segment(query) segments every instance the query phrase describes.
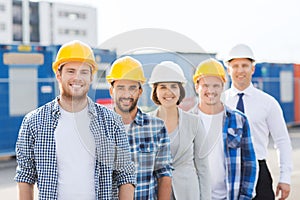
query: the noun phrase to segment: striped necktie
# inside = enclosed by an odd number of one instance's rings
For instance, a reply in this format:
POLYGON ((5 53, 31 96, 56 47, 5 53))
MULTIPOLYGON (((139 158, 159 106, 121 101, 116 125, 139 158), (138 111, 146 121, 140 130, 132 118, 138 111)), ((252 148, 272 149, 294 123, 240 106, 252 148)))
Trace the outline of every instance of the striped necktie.
POLYGON ((244 93, 238 93, 239 98, 236 108, 242 112, 244 113, 244 108, 243 97, 244 93))

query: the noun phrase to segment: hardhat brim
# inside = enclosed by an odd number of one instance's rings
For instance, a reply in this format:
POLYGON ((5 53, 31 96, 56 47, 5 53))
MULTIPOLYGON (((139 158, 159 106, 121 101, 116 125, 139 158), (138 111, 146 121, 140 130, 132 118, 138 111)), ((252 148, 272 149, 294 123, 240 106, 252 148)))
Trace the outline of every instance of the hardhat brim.
POLYGON ((127 80, 139 82, 142 84, 144 84, 146 81, 146 79, 136 80, 137 79, 128 78, 124 77, 126 78, 113 78, 112 76, 108 75, 106 78, 107 82, 110 84, 115 81, 122 80, 127 80))
POLYGON ((91 65, 92 67, 92 71, 93 75, 98 69, 97 64, 95 61, 89 59, 75 58, 64 58, 66 59, 61 59, 58 61, 57 62, 53 62, 52 67, 54 73, 56 73, 60 66, 69 62, 78 62, 87 63, 91 65))

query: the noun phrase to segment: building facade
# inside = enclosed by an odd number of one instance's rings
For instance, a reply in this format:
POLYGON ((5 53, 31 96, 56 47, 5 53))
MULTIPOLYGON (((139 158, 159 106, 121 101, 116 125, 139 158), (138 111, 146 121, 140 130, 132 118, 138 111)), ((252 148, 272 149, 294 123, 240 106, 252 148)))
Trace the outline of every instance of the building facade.
MULTIPOLYGON (((29 1, 29 18, 28 22, 29 26, 30 43, 38 43, 42 45, 62 44, 73 39, 78 39, 92 46, 96 46, 98 41, 97 38, 97 8, 89 6, 63 3, 58 2, 38 1, 40 2, 33 1, 29 1)), ((24 31, 23 22, 23 4, 22 0, 0 0, 0 43, 4 44, 21 43, 23 42, 23 29, 24 31)))

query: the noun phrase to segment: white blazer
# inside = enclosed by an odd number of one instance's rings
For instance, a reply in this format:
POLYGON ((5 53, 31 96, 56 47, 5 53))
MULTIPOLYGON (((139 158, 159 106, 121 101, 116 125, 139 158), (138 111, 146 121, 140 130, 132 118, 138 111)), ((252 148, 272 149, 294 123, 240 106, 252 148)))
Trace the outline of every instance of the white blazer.
MULTIPOLYGON (((207 150, 203 149, 205 140, 205 131, 201 119, 197 116, 186 112, 179 108, 178 107, 179 115, 179 134, 180 140, 178 149, 176 155, 173 156, 173 164, 174 170, 172 174, 172 189, 176 200, 211 200, 211 191, 210 176, 208 160, 207 155, 207 150), (204 153, 207 156, 203 157, 204 153)), ((149 113, 150 115, 157 116, 158 109, 154 111, 149 113)))

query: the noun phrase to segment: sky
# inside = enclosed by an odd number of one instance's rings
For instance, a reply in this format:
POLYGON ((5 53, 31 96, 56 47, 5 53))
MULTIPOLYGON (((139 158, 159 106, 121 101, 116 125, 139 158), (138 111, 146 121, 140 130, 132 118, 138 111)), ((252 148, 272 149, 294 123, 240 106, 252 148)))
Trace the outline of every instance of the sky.
MULTIPOLYGON (((112 0, 62 0, 71 3, 90 5, 96 7, 98 11, 98 17, 97 21, 98 29, 98 42, 100 46, 112 38, 130 31, 148 28, 168 30, 172 31, 184 36, 197 44, 207 52, 216 53, 218 58, 223 58, 231 47, 239 43, 244 43, 249 45, 254 52, 255 56, 258 61, 294 63, 300 63, 300 1, 296 0, 207 0, 112 0)), ((134 40, 128 42, 134 43, 134 40)))

